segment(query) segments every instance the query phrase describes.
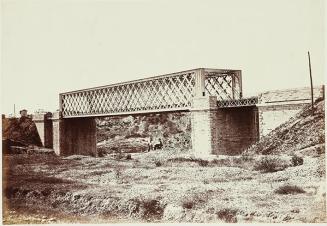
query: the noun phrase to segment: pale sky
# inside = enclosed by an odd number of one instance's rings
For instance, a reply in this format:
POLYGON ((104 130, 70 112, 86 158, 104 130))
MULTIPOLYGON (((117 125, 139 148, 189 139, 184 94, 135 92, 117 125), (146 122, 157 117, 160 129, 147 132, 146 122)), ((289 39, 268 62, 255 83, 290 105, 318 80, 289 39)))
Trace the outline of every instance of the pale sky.
POLYGON ((237 69, 242 70, 243 80, 243 91, 245 95, 267 90, 309 86, 307 51, 311 53, 313 77, 315 85, 323 83, 324 57, 324 0, 201 0, 197 1, 161 0, 34 0, 2 0, 1 15, 2 30, 1 37, 1 113, 13 113, 13 105, 16 104, 16 112, 24 107, 31 113, 38 108, 54 112, 58 107, 58 94, 61 92, 103 85, 201 67, 237 69))

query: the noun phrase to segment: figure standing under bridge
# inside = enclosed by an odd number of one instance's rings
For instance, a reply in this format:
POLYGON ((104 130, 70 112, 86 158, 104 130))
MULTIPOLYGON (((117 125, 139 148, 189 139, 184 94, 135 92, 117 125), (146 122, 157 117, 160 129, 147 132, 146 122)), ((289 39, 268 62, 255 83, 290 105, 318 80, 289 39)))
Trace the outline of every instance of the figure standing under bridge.
POLYGON ((153 150, 162 149, 163 145, 161 138, 159 138, 157 142, 154 142, 152 137, 149 138, 148 147, 148 151, 153 150))

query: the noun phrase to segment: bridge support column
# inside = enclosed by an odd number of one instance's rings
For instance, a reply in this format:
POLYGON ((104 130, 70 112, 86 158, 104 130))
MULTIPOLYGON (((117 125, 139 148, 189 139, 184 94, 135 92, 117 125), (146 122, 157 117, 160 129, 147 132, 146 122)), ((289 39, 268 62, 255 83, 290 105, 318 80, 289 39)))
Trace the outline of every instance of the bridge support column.
POLYGON ((217 113, 217 97, 213 96, 205 96, 199 97, 200 96, 193 98, 193 108, 191 111, 191 118, 192 140, 192 149, 195 156, 200 157, 204 157, 215 153, 218 148, 217 116, 216 111, 217 113))
POLYGON ((49 112, 47 113, 37 113, 33 115, 33 120, 36 126, 41 142, 43 147, 50 148, 52 148, 52 122, 50 118, 52 114, 49 112))
POLYGON ((64 156, 77 154, 82 155, 86 155, 97 156, 96 145, 96 125, 95 118, 71 118, 65 119, 61 118, 59 112, 55 112, 53 119, 53 148, 56 154, 64 156))

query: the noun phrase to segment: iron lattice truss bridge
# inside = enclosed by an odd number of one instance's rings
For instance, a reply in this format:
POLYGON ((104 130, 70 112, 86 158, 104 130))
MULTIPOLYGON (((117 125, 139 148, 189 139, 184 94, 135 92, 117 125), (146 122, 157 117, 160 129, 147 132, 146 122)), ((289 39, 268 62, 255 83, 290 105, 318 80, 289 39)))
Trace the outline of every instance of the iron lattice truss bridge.
POLYGON ((197 69, 132 81, 105 86, 62 93, 60 95, 60 109, 64 118, 112 115, 153 112, 183 110, 190 110, 192 107, 192 101, 195 96, 217 96, 218 106, 230 107, 232 105, 238 104, 237 100, 242 100, 242 84, 241 71, 237 70, 232 70, 210 69, 199 68, 197 69))

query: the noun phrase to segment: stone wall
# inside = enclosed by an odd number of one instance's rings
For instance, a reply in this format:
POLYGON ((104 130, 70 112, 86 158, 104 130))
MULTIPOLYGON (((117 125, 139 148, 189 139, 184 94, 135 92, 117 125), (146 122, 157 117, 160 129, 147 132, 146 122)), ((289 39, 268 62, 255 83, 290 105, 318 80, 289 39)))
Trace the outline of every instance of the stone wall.
MULTIPOLYGON (((280 125, 296 115, 303 107, 311 103, 311 91, 309 87, 301 88, 270 91, 259 94, 259 102, 258 106, 259 116, 259 129, 260 137, 264 136, 276 128, 280 125)), ((323 96, 323 87, 314 87, 314 100, 318 98, 323 96)))
POLYGON ((53 118, 53 148, 56 154, 64 156, 71 155, 88 155, 97 156, 96 143, 96 124, 94 118, 76 118, 60 119, 56 114, 53 118))
POLYGON ((207 97, 198 97, 194 98, 193 103, 193 108, 191 111, 191 117, 192 139, 192 150, 194 155, 201 157, 210 155, 214 153, 218 148, 218 139, 217 126, 220 122, 217 119, 216 110, 217 112, 217 97, 213 96, 207 97))
POLYGON ((247 148, 259 140, 259 133, 258 128, 259 124, 258 115, 258 111, 256 107, 235 107, 231 108, 218 109, 216 113, 216 130, 218 134, 216 139, 218 143, 217 148, 213 154, 235 155, 240 154, 247 148))
POLYGON ((52 115, 49 111, 48 113, 37 113, 32 116, 34 122, 36 126, 41 142, 43 147, 50 148, 52 148, 53 144, 53 137, 52 133, 53 129, 52 126, 52 121, 51 119, 52 115))

